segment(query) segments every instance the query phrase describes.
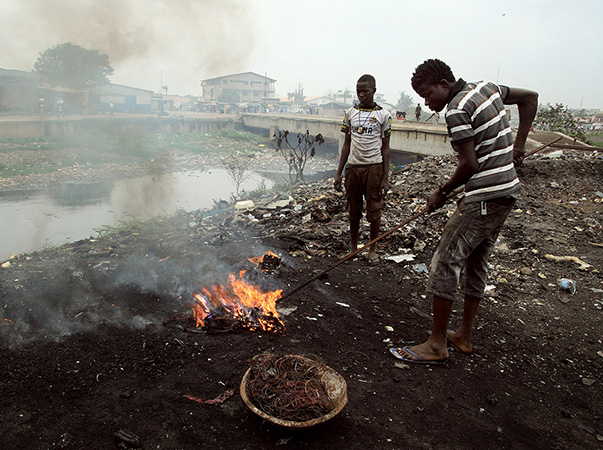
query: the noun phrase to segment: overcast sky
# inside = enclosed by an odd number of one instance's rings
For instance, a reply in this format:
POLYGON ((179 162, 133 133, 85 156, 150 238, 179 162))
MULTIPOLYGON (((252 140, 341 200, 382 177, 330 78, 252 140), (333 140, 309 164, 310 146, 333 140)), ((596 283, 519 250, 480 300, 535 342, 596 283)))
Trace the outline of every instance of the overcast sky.
POLYGON ((0 27, 3 49, 0 55, 0 68, 31 70, 39 54, 50 47, 66 42, 107 53, 114 70, 111 82, 159 91, 162 80, 169 94, 199 94, 202 79, 234 73, 252 71, 276 79, 277 95, 284 97, 301 82, 306 96, 316 96, 346 88, 353 89, 359 76, 368 72, 376 77, 378 91, 395 104, 401 90, 420 100, 410 87, 410 78, 415 67, 427 58, 440 58, 451 66, 455 76, 474 81, 484 79, 512 86, 530 88, 540 92, 540 103, 563 103, 572 108, 603 108, 603 26, 603 0, 414 0, 345 1, 335 0, 2 0, 0 27))

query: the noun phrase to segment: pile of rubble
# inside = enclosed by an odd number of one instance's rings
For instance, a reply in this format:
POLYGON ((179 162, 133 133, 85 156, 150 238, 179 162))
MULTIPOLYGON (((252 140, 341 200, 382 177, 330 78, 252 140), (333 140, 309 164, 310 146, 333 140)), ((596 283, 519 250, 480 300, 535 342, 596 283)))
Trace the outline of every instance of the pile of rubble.
MULTIPOLYGON (((580 258, 581 254, 574 242, 584 243, 594 249, 603 242, 603 210, 601 186, 597 187, 603 177, 603 158, 598 152, 550 151, 532 156, 518 172, 524 184, 524 195, 508 219, 491 260, 491 276, 499 285, 511 281, 529 281, 536 285, 545 281, 549 286, 568 267, 558 265, 548 279, 542 266, 564 258, 580 258), (541 235, 548 230, 550 235, 541 235)), ((262 197, 239 202, 235 206, 224 203, 211 210, 190 213, 190 225, 204 242, 215 245, 240 238, 243 229, 260 238, 268 246, 282 249, 294 257, 323 257, 337 260, 349 252, 349 228, 344 195, 333 188, 333 177, 321 181, 299 186, 288 192, 273 192, 262 197)), ((381 232, 386 232, 423 209, 428 195, 451 176, 456 166, 455 156, 429 157, 405 167, 396 168, 390 177, 390 191, 386 197, 381 232)), ((382 260, 398 263, 417 273, 427 273, 430 259, 440 237, 443 225, 457 207, 451 200, 440 210, 412 221, 379 243, 378 250, 382 260)), ((363 219, 360 238, 361 246, 369 241, 369 226, 363 219)))

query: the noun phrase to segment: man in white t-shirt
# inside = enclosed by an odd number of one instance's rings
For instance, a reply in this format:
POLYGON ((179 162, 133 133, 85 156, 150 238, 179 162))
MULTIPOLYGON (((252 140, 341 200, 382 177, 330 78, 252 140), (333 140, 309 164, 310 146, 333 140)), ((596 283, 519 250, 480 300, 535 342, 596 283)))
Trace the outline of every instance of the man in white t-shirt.
MULTIPOLYGON (((346 133, 334 185, 336 190, 342 191, 342 173, 347 164, 345 175, 345 186, 350 225, 350 242, 351 252, 357 251, 360 222, 363 210, 363 199, 366 199, 366 217, 370 225, 370 241, 379 236, 383 199, 388 190, 388 176, 390 152, 391 114, 375 103, 376 81, 372 75, 364 75, 357 81, 356 90, 360 104, 345 111, 341 132, 346 133)), ((375 243, 369 249, 368 259, 371 264, 379 261, 375 243)))

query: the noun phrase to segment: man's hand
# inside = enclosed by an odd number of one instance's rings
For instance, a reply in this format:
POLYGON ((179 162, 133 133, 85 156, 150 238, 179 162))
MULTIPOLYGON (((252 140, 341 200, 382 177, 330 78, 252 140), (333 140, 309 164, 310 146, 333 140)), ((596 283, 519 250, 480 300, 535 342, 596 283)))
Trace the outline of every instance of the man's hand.
POLYGON ((335 190, 341 192, 342 190, 342 176, 338 174, 338 175, 335 176, 334 185, 335 190))
POLYGON ((524 157, 525 157, 525 150, 522 150, 515 148, 513 150, 513 162, 515 167, 519 167, 522 165, 524 157))
POLYGON ((431 194, 428 199, 427 208, 427 212, 429 213, 437 209, 438 209, 444 205, 446 201, 446 197, 442 193, 440 188, 431 194))
POLYGON ((389 189, 389 184, 387 180, 383 180, 380 185, 379 194, 381 198, 384 198, 386 195, 389 189))

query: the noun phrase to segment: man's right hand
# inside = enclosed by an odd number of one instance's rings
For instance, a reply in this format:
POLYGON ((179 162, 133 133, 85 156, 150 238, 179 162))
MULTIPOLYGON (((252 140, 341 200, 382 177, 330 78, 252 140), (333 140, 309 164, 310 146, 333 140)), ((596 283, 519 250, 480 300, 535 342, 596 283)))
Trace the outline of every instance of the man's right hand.
POLYGON ((429 213, 437 209, 438 209, 444 205, 446 201, 446 197, 442 194, 440 188, 431 194, 428 199, 427 206, 427 212, 429 213))
POLYGON ((334 182, 334 186, 335 190, 341 192, 342 190, 342 176, 340 175, 336 175, 335 178, 334 182))

